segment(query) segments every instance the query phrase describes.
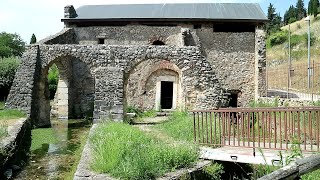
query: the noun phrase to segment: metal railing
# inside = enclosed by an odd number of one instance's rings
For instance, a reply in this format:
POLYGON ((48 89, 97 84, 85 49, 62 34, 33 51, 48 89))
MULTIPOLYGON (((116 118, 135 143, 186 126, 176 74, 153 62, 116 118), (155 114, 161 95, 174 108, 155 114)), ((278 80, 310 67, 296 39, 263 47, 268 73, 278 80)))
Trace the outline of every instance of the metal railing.
POLYGON ((304 107, 302 108, 222 108, 217 110, 199 111, 193 111, 194 141, 199 144, 219 147, 220 146, 228 146, 254 148, 271 149, 285 150, 290 148, 293 144, 300 146, 301 150, 306 151, 319 151, 320 123, 320 107, 304 107))

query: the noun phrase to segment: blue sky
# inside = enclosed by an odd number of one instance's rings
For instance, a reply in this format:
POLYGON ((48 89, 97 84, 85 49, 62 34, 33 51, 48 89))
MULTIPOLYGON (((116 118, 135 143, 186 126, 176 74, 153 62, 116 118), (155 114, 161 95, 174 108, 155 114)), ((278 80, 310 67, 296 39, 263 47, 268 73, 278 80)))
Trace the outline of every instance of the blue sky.
MULTIPOLYGON (((259 3, 266 14, 269 3, 273 4, 278 12, 280 12, 282 17, 287 8, 291 5, 295 5, 298 0, 152 0, 152 2, 148 0, 80 0, 33 0, 1 0, 0 5, 0 32, 17 33, 21 36, 23 40, 29 43, 32 33, 35 33, 38 40, 42 39, 50 35, 52 35, 60 31, 63 27, 63 23, 60 21, 63 16, 64 5, 74 5, 76 8, 82 5, 91 4, 113 4, 134 3, 179 3, 184 2, 188 3, 193 2, 222 2, 227 3, 234 2, 239 3, 244 2, 259 3)), ((305 0, 305 6, 307 6, 309 0, 305 0)))

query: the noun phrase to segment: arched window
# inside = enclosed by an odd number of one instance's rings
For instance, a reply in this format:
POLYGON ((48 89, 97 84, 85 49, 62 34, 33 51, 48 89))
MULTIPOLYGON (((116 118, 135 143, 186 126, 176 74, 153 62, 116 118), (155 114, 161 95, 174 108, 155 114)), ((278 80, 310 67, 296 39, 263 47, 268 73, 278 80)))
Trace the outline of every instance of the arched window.
POLYGON ((152 45, 165 45, 165 43, 159 40, 157 40, 153 42, 152 45))

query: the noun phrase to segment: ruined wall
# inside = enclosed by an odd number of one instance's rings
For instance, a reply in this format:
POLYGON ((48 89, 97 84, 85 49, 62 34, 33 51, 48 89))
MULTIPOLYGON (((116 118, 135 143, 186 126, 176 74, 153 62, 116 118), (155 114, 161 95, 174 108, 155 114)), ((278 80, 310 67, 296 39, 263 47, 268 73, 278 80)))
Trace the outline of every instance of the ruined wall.
MULTIPOLYGON (((221 93, 222 89, 211 66, 202 55, 198 47, 191 47, 155 46, 117 46, 95 45, 40 45, 38 49, 34 49, 27 51, 25 56, 35 54, 29 58, 35 58, 33 61, 26 58, 25 62, 17 72, 21 76, 16 76, 12 90, 7 102, 7 107, 16 107, 27 110, 37 118, 36 125, 44 125, 49 124, 49 119, 50 109, 47 76, 48 68, 54 63, 70 57, 72 62, 78 59, 85 64, 87 69, 95 79, 95 92, 94 113, 96 118, 105 118, 108 112, 118 118, 123 117, 119 114, 122 112, 121 107, 126 105, 124 100, 126 96, 125 92, 120 91, 117 87, 124 87, 133 69, 143 62, 149 61, 155 64, 164 60, 174 64, 181 72, 182 93, 185 106, 189 109, 209 109, 218 107, 222 99, 221 93), (28 87, 32 83, 37 84, 29 88, 29 94, 24 94, 21 87, 28 87), (34 105, 31 109, 31 103, 22 103, 21 98, 34 101, 34 105), (31 72, 37 76, 26 77, 31 72), (112 98, 108 98, 116 95, 117 102, 112 98), (115 87, 117 91, 109 90, 115 87), (117 73, 113 74, 114 67, 117 73), (22 74, 26 71, 29 73, 22 74)), ((85 87, 78 87, 85 91, 85 87)), ((82 71, 80 67, 77 71, 82 71)), ((77 98, 73 94, 72 98, 77 98)), ((72 79, 79 78, 74 76, 72 79)))
POLYGON ((105 44, 110 45, 149 45, 153 42, 157 40, 161 40, 167 45, 183 46, 182 45, 181 28, 177 26, 171 27, 166 27, 146 26, 138 25, 140 26, 132 25, 126 26, 120 26, 98 27, 75 27, 74 29, 77 36, 77 41, 81 44, 98 44, 98 38, 105 39, 105 44))
POLYGON ((239 90, 242 92, 238 100, 239 100, 238 105, 242 106, 246 106, 250 100, 254 99, 255 95, 255 33, 253 32, 232 33, 218 32, 213 32, 213 29, 207 28, 209 29, 202 29, 196 30, 196 33, 199 38, 201 42, 201 45, 207 58, 225 90, 239 90))

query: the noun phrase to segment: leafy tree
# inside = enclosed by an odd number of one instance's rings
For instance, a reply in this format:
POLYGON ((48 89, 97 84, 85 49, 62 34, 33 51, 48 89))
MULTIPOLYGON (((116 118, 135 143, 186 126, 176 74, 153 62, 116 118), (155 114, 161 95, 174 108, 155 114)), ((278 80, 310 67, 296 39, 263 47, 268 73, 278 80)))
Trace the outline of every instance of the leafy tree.
POLYGON ((305 9, 303 0, 298 0, 296 6, 296 18, 297 20, 301 20, 302 18, 306 17, 306 9, 305 9))
POLYGON ((8 57, 10 58, 0 58, 0 100, 3 100, 8 95, 9 91, 14 79, 15 73, 19 65, 20 61, 17 59, 13 57, 8 57))
POLYGON ((35 44, 37 41, 35 34, 32 34, 31 41, 30 39, 30 44, 35 44))
POLYGON ((25 49, 25 42, 22 41, 21 37, 17 34, 12 34, 4 32, 0 33, 0 56, 1 58, 15 56, 21 56, 23 53, 25 49))

